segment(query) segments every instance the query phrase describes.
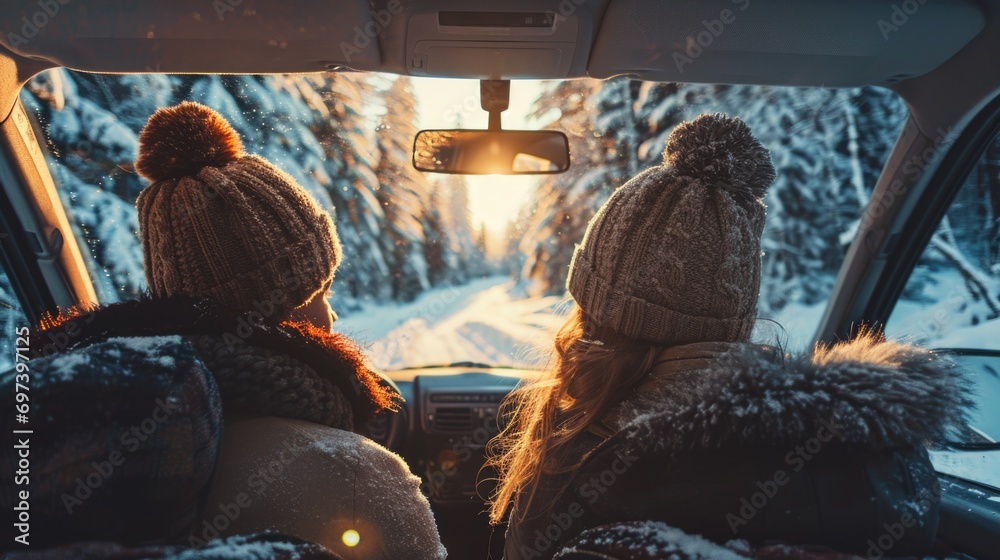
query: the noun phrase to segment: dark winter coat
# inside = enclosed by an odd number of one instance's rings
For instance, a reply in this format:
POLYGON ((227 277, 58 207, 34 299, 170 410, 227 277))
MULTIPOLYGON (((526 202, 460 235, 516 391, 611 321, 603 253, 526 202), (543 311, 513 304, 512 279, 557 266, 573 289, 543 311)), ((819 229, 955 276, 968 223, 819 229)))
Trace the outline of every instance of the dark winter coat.
MULTIPOLYGON (((0 505, 9 511, 20 504, 25 525, 17 532, 27 538, 19 542, 4 538, 0 549, 34 550, 79 541, 109 541, 127 544, 181 540, 198 520, 218 456, 223 420, 219 390, 192 346, 176 336, 134 338, 111 338, 65 352, 34 356, 0 375, 0 403, 9 410, 22 406, 25 424, 4 425, 17 431, 11 444, 0 449, 0 466, 12 475, 0 480, 0 505), (27 403, 16 395, 29 395, 27 403)), ((20 345, 26 337, 35 346, 40 333, 22 334, 20 345)))
MULTIPOLYGON (((419 479, 413 476, 401 458, 352 430, 400 397, 368 366, 356 344, 343 336, 296 324, 270 322, 263 314, 238 314, 212 302, 178 298, 145 298, 88 311, 76 311, 45 322, 46 327, 32 336, 33 354, 71 356, 111 341, 128 340, 133 347, 143 347, 146 341, 170 339, 207 371, 218 388, 223 416, 221 445, 212 456, 215 473, 202 494, 199 512, 183 542, 200 546, 213 538, 271 529, 323 545, 337 553, 352 558, 441 558, 445 556, 427 500, 419 492, 419 479), (356 530, 361 542, 349 549, 344 543, 344 532, 356 530)), ((111 378, 118 363, 106 360, 89 362, 111 378)), ((162 473, 148 472, 148 479, 157 480, 162 473)))
POLYGON ((873 543, 892 541, 892 556, 926 552, 937 532, 939 489, 924 446, 930 440, 941 439, 951 426, 963 424, 969 389, 951 361, 919 348, 864 338, 804 357, 788 357, 770 347, 699 342, 666 350, 649 376, 632 395, 602 418, 577 445, 578 468, 566 476, 544 478, 536 504, 558 497, 550 511, 543 513, 534 506, 522 519, 516 503, 506 538, 505 559, 549 558, 582 530, 614 522, 652 520, 722 543, 733 539, 824 546, 864 555, 873 543), (906 528, 887 538, 882 535, 898 525, 906 528))

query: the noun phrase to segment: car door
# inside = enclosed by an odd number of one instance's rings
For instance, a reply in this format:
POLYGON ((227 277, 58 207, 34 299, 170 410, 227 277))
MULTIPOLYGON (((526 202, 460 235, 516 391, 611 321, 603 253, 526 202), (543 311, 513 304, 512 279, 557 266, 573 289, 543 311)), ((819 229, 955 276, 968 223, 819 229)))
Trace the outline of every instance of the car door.
POLYGON ((955 434, 952 442, 936 442, 931 452, 932 460, 942 479, 942 517, 939 538, 956 549, 981 558, 997 558, 995 545, 1000 539, 1000 359, 1000 133, 991 139, 955 194, 913 268, 886 321, 885 332, 889 338, 914 342, 947 354, 969 374, 971 394, 976 406, 970 415, 967 429, 955 434))

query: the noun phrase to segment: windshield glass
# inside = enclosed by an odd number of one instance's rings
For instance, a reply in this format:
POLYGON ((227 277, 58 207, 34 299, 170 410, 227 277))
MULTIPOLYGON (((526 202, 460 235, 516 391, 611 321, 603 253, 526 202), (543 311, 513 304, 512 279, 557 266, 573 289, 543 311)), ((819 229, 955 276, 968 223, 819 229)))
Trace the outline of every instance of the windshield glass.
POLYGON ((867 199, 906 115, 905 105, 892 93, 875 87, 843 90, 652 83, 620 79, 513 83, 504 128, 562 130, 571 138, 572 166, 565 174, 530 177, 437 175, 416 171, 410 163, 414 134, 421 128, 486 128, 487 116, 479 107, 479 82, 471 80, 418 79, 375 74, 267 76, 93 75, 58 69, 39 74, 23 91, 22 100, 48 141, 50 168, 104 303, 135 297, 146 287, 134 200, 146 183, 133 169, 139 132, 154 110, 186 100, 199 101, 221 112, 240 133, 248 151, 266 157, 296 179, 334 216, 345 253, 329 299, 340 318, 335 327, 367 345, 375 365, 385 369, 463 362, 530 367, 541 365, 567 304, 564 285, 574 245, 580 242, 589 219, 615 188, 640 171, 661 161, 666 137, 676 124, 706 112, 720 111, 742 117, 771 152, 779 176, 767 195, 768 218, 763 240, 763 274, 757 339, 799 349, 810 342, 867 199))

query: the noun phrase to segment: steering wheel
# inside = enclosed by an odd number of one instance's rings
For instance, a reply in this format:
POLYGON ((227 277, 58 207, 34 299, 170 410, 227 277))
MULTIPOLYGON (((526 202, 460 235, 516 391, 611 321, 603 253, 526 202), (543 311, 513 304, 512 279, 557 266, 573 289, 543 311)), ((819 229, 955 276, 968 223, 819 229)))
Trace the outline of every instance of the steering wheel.
MULTIPOLYGON (((398 411, 383 411, 360 427, 361 434, 379 443, 390 450, 396 451, 401 447, 406 435, 408 423, 407 411, 405 403, 401 403, 398 411)), ((392 388, 395 392, 399 393, 399 387, 389 378, 379 372, 380 381, 385 386, 392 388)))

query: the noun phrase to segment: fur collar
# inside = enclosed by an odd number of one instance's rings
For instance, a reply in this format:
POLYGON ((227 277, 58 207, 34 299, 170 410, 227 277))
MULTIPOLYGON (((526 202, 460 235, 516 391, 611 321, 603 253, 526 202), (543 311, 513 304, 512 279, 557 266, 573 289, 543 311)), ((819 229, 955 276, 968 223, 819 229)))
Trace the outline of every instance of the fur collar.
POLYGON ((31 355, 39 356, 83 347, 115 337, 131 337, 177 335, 199 338, 210 337, 218 341, 216 354, 222 354, 227 360, 220 359, 220 363, 231 364, 234 359, 262 349, 268 355, 284 355, 311 368, 321 378, 339 389, 351 406, 356 421, 365 421, 383 409, 395 409, 400 399, 399 394, 384 384, 376 371, 369 366, 358 344, 343 334, 327 332, 303 323, 273 322, 261 310, 242 314, 214 302, 181 296, 163 298, 146 295, 138 299, 94 308, 71 308, 54 317, 46 316, 31 337, 31 355))
POLYGON ((917 347, 864 337, 798 356, 786 355, 771 347, 748 344, 686 345, 665 351, 646 384, 604 420, 606 425, 634 442, 664 450, 711 449, 745 446, 782 446, 800 442, 828 429, 840 443, 872 449, 919 445, 944 438, 948 431, 967 422, 966 411, 972 404, 969 382, 951 359, 917 347))

